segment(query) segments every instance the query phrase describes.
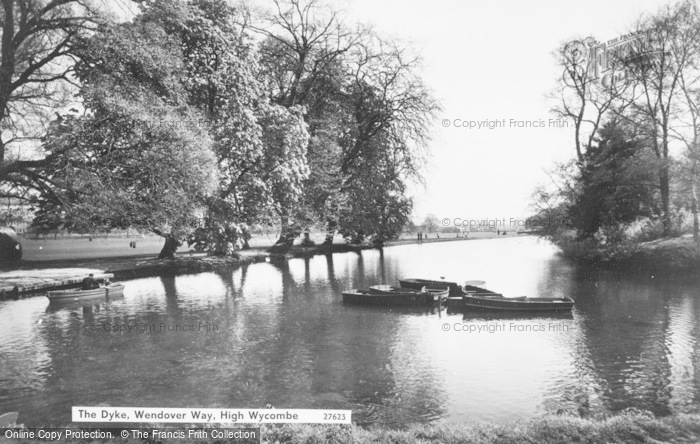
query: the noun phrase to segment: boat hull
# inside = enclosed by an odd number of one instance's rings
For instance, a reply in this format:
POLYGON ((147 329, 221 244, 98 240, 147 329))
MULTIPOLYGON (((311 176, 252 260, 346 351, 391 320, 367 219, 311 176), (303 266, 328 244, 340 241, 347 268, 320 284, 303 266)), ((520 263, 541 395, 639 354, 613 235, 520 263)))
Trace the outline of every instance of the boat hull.
POLYGON ((436 291, 416 291, 396 289, 385 286, 377 286, 366 290, 352 290, 347 292, 343 292, 343 303, 363 305, 388 306, 436 306, 441 304, 447 298, 448 290, 436 291))
POLYGON ((102 298, 110 298, 123 296, 124 285, 120 284, 112 284, 108 286, 95 289, 87 290, 76 289, 51 291, 47 292, 47 297, 52 301, 74 301, 95 299, 102 298))
POLYGON ((447 306, 454 309, 484 310, 497 311, 526 312, 563 312, 572 310, 574 302, 571 298, 550 299, 544 298, 528 298, 524 297, 514 298, 506 298, 501 294, 473 285, 467 285, 461 286, 453 282, 418 279, 405 279, 399 281, 402 288, 414 289, 422 287, 429 288, 448 287, 450 296, 446 301, 447 306))
POLYGON ((529 312, 563 312, 572 310, 574 303, 573 299, 567 298, 555 299, 533 298, 516 298, 512 299, 506 298, 484 297, 470 296, 466 295, 461 297, 450 297, 446 302, 447 306, 451 308, 460 308, 472 310, 506 311, 529 312))

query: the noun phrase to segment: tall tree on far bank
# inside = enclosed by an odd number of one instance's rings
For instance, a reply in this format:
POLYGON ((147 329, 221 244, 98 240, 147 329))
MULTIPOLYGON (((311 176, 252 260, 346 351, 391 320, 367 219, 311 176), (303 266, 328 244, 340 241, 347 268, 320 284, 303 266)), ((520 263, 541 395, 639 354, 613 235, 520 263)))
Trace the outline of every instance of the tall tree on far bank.
MULTIPOLYGON (((680 141, 689 155, 686 164, 691 170, 698 168, 692 159, 695 148, 694 131, 698 120, 693 118, 700 63, 700 18, 696 2, 689 0, 683 0, 662 8, 654 14, 644 16, 637 21, 624 41, 610 45, 601 44, 591 39, 570 42, 556 53, 564 72, 555 97, 558 102, 554 110, 559 117, 567 118, 574 123, 575 155, 579 173, 585 175, 590 162, 586 152, 593 148, 602 128, 603 122, 615 120, 622 124, 641 142, 640 147, 649 148, 654 156, 646 166, 654 171, 658 185, 658 217, 663 226, 663 235, 671 235, 673 230, 672 214, 675 210, 672 203, 684 200, 672 197, 672 185, 680 179, 672 168, 674 161, 672 156, 673 144, 680 141)), ((693 212, 697 214, 697 204, 691 205, 693 212)), ((688 189, 692 193, 696 187, 692 184, 688 189)), ((696 174, 691 172, 687 177, 694 178, 696 174)))
MULTIPOLYGON (((406 196, 406 190, 404 182, 397 177, 400 173, 392 159, 388 156, 386 150, 377 149, 357 160, 357 168, 351 178, 347 176, 341 192, 343 201, 338 213, 339 232, 350 239, 354 243, 359 243, 369 238, 375 245, 381 246, 386 241, 397 237, 410 219, 410 215, 413 207, 412 199, 406 196)), ((381 137, 373 143, 382 143, 381 137)))
POLYGON ((629 88, 626 94, 619 96, 626 110, 617 115, 627 119, 650 143, 657 160, 656 165, 660 194, 663 227, 665 236, 671 234, 672 227, 671 206, 671 168, 670 147, 675 131, 679 129, 680 123, 678 119, 681 107, 683 78, 689 75, 691 70, 697 70, 698 46, 700 39, 700 22, 696 5, 691 1, 685 1, 677 4, 666 6, 656 14, 640 19, 633 30, 638 37, 638 43, 630 46, 628 51, 618 54, 613 63, 625 71, 633 88, 629 88))
MULTIPOLYGON (((367 192, 378 185, 389 190, 404 189, 406 181, 420 180, 420 169, 424 163, 431 120, 439 108, 419 76, 420 59, 396 42, 381 38, 368 28, 360 26, 353 28, 346 26, 338 13, 325 9, 321 1, 279 0, 274 2, 274 9, 257 29, 265 38, 260 46, 262 75, 274 101, 285 106, 303 105, 307 111, 305 115, 311 138, 307 156, 310 170, 297 220, 283 221, 282 233, 277 248, 286 249, 301 230, 301 224, 310 224, 312 217, 323 223, 327 232, 325 244, 331 243, 336 231, 351 233, 354 240, 370 236, 383 240, 381 214, 357 208, 362 196, 359 190, 367 192), (386 174, 367 174, 366 168, 384 169, 379 163, 371 163, 368 159, 381 160, 386 167, 386 174), (368 217, 349 217, 350 208, 368 217), (366 180, 373 180, 371 184, 361 183, 366 180), (376 230, 368 228, 374 223, 376 230)), ((403 204, 395 206, 398 200, 387 195, 375 202, 394 208, 405 208, 403 204)))
POLYGON ((550 95, 555 104, 552 111, 558 118, 572 123, 574 128, 574 145, 577 162, 583 162, 586 151, 592 146, 598 131, 601 127, 605 117, 614 108, 617 98, 626 90, 627 85, 624 81, 620 81, 616 65, 611 65, 611 72, 607 73, 605 79, 601 79, 596 66, 597 60, 591 57, 590 51, 597 43, 592 37, 580 40, 574 40, 563 45, 555 52, 555 59, 562 72, 561 77, 558 81, 555 91, 550 95))
MULTIPOLYGON (((339 12, 328 9, 318 0, 273 0, 273 6, 252 29, 264 37, 259 47, 260 57, 260 76, 273 102, 288 108, 303 105, 306 109, 305 119, 309 125, 312 144, 327 139, 333 132, 335 137, 341 137, 346 128, 341 128, 341 133, 337 133, 337 121, 326 113, 344 109, 333 104, 343 100, 344 88, 347 82, 345 59, 366 32, 361 26, 354 30, 345 26, 339 12)), ((337 224, 333 212, 334 205, 320 197, 332 195, 324 187, 331 183, 326 180, 320 180, 323 174, 316 169, 311 169, 311 180, 305 184, 310 187, 319 186, 304 191, 303 207, 289 208, 282 211, 280 236, 274 248, 281 251, 289 249, 302 229, 299 218, 308 219, 313 213, 322 219, 327 219, 329 228, 337 224)), ((313 166, 318 154, 317 150, 307 153, 309 164, 313 166)), ((311 150, 324 148, 314 144, 311 150)), ((338 114, 340 121, 347 120, 338 114)))
POLYGON ((431 233, 439 228, 440 224, 439 225, 439 220, 435 214, 428 214, 421 225, 426 229, 431 233))
POLYGON ((700 208, 698 200, 698 189, 700 178, 700 10, 695 7, 690 9, 691 19, 696 25, 692 28, 684 30, 690 34, 683 39, 690 48, 691 52, 687 70, 680 71, 679 82, 679 95, 677 117, 679 123, 678 128, 672 128, 672 137, 680 142, 685 148, 680 162, 681 166, 680 177, 681 188, 689 198, 691 211, 693 218, 693 235, 696 246, 700 251, 700 208))

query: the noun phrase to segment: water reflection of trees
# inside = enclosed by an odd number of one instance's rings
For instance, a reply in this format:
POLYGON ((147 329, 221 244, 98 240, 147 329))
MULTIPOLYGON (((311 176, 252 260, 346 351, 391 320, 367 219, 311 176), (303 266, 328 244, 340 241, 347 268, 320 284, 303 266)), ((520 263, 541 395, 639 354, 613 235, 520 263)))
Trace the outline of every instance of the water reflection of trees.
MULTIPOLYGON (((352 408, 361 412, 359 417, 371 421, 381 417, 388 422, 406 418, 437 417, 444 412, 441 388, 431 369, 425 369, 417 379, 399 387, 396 380, 401 359, 410 359, 409 353, 396 357, 395 345, 402 340, 393 315, 382 310, 359 311, 349 310, 341 304, 341 291, 346 287, 337 276, 336 262, 338 255, 298 260, 244 266, 234 280, 230 273, 219 276, 230 294, 237 293, 245 295, 239 305, 231 305, 224 309, 231 322, 222 338, 218 362, 227 371, 216 374, 219 394, 207 404, 258 406, 325 408, 352 408), (276 281, 279 298, 264 295, 271 279, 276 281), (271 297, 266 304, 257 303, 262 297, 271 297)), ((341 256, 343 266, 350 266, 352 277, 341 271, 343 282, 361 283, 365 278, 373 283, 382 273, 383 259, 370 261, 371 268, 367 268, 362 254, 350 253, 352 260, 341 256)))
MULTIPOLYGON (((599 383, 602 403, 606 410, 616 411, 629 407, 647 409, 661 415, 671 413, 674 399, 680 392, 672 377, 678 371, 676 360, 673 356, 674 337, 689 338, 698 336, 688 332, 698 331, 699 314, 697 307, 684 311, 685 319, 679 323, 668 307, 685 297, 688 287, 676 285, 633 274, 582 267, 578 267, 573 274, 568 294, 576 300, 576 310, 582 337, 586 344, 584 361, 590 361, 590 367, 599 383)), ((686 341, 684 345, 693 348, 693 353, 698 354, 698 341, 686 341)), ((696 390, 690 397, 698 398, 698 386, 690 387, 686 384, 683 388, 696 390)), ((693 365, 698 366, 697 360, 688 359, 693 365)))
MULTIPOLYGON (((360 307, 345 307, 340 303, 341 291, 335 279, 334 257, 328 256, 324 263, 304 259, 304 275, 302 285, 288 285, 296 280, 290 273, 289 265, 281 266, 284 297, 275 318, 280 320, 275 326, 274 340, 262 348, 269 354, 268 359, 276 364, 268 375, 268 383, 275 385, 286 380, 288 401, 292 405, 304 404, 310 407, 346 407, 356 405, 364 415, 366 421, 377 420, 372 416, 381 416, 384 422, 440 416, 443 411, 443 400, 435 397, 443 391, 436 387, 437 379, 428 368, 410 383, 399 388, 396 371, 397 359, 411 360, 411 355, 395 356, 396 345, 404 340, 400 335, 400 316, 380 309, 360 307), (323 271, 310 268, 325 267, 334 303, 325 303, 327 286, 311 293, 310 276, 323 271)), ((383 253, 368 263, 362 253, 350 253, 355 260, 353 276, 345 276, 350 281, 362 286, 365 279, 375 281, 385 273, 383 253)))

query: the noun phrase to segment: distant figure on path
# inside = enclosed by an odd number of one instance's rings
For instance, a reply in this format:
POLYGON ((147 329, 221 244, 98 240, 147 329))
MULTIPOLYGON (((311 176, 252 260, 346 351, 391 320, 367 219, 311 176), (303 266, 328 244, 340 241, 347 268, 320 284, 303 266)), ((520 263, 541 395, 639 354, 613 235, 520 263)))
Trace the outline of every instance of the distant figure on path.
POLYGON ((83 290, 87 290, 99 288, 99 284, 97 280, 94 279, 94 274, 90 273, 89 276, 83 279, 81 289, 83 290))
POLYGON ((500 235, 501 234, 499 229, 498 231, 497 229, 497 235, 500 235))

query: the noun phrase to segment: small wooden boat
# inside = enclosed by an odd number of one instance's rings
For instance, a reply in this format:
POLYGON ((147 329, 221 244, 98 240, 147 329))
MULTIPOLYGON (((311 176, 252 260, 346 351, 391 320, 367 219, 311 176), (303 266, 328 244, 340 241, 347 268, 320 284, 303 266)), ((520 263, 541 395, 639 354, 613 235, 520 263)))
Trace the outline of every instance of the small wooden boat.
POLYGON ((89 290, 76 289, 49 291, 46 296, 52 301, 76 301, 89 299, 106 298, 106 299, 121 296, 123 296, 124 285, 116 283, 112 283, 112 284, 89 290))
POLYGON ((449 289, 427 289, 415 290, 393 287, 386 285, 371 286, 369 290, 354 290, 343 292, 343 302, 351 304, 375 305, 388 306, 438 306, 448 297, 449 289))
POLYGON ((499 311, 541 312, 547 312, 570 311, 573 307, 574 301, 570 298, 566 297, 562 298, 529 298, 525 297, 511 298, 488 296, 466 295, 459 297, 451 297, 446 301, 446 305, 451 308, 460 308, 499 311))
POLYGON ((570 311, 573 307, 574 302, 570 297, 558 298, 529 298, 525 297, 507 298, 500 294, 469 283, 463 286, 451 282, 417 279, 400 280, 401 286, 410 289, 416 288, 419 284, 426 287, 435 286, 447 286, 450 291, 450 296, 446 301, 447 306, 454 309, 458 308, 500 311, 543 312, 570 311))

